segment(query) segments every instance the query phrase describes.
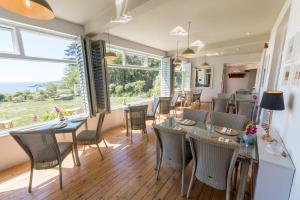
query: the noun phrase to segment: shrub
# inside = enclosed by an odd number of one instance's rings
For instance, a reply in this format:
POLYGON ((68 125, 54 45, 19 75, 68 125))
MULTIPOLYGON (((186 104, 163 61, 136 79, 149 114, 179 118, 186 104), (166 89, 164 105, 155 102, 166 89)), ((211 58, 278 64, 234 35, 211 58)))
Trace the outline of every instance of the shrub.
POLYGON ((114 93, 115 91, 115 89, 116 85, 112 83, 113 84, 109 84, 109 90, 110 94, 114 93))
POLYGON ((128 83, 124 85, 126 86, 124 88, 126 92, 131 92, 133 88, 131 84, 132 83, 128 83))
POLYGON ((134 93, 136 93, 137 94, 142 92, 145 85, 145 81, 139 81, 141 80, 137 81, 132 83, 131 84, 133 88, 134 93))
POLYGON ((5 99, 5 95, 0 93, 0 102, 3 102, 5 99))
POLYGON ((117 85, 115 88, 115 92, 117 95, 121 95, 121 93, 122 93, 124 89, 122 85, 117 85))

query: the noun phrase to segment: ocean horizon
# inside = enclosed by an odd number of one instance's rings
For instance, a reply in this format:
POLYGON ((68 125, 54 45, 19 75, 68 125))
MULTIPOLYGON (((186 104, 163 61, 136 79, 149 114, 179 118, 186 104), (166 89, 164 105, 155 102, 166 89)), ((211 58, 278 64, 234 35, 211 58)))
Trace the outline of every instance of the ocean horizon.
POLYGON ((35 92, 36 90, 36 85, 43 85, 48 82, 24 82, 10 83, 6 83, 0 82, 0 93, 5 94, 13 94, 17 92, 22 92, 26 91, 35 92))

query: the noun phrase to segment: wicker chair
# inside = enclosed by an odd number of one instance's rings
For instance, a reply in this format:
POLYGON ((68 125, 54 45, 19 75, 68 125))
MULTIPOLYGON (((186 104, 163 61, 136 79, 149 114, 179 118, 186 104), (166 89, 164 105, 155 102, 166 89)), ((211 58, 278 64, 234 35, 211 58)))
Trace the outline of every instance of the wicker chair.
POLYGON ((212 112, 222 112, 227 113, 228 111, 228 109, 229 99, 223 98, 213 98, 212 101, 212 109, 211 107, 212 112))
POLYGON ((240 89, 236 91, 236 94, 249 95, 251 94, 251 91, 246 89, 240 89))
POLYGON ((77 144, 82 145, 91 145, 95 144, 96 145, 102 160, 104 159, 104 158, 100 149, 99 144, 103 140, 107 148, 107 145, 103 137, 102 131, 101 131, 103 123, 105 116, 106 111, 104 109, 99 115, 98 119, 97 126, 96 130, 84 130, 79 133, 76 138, 77 142, 77 144))
POLYGON ((197 101, 201 102, 201 98, 202 92, 204 90, 200 89, 193 92, 193 102, 197 101))
POLYGON ((157 125, 153 125, 155 133, 157 140, 158 148, 157 150, 158 160, 156 168, 157 170, 157 174, 156 178, 158 181, 162 161, 168 166, 176 170, 181 170, 181 195, 184 196, 185 168, 190 161, 191 161, 192 157, 189 145, 185 138, 185 133, 181 132, 182 131, 162 127, 157 125))
POLYGON ((255 102, 253 101, 237 100, 236 103, 236 114, 238 115, 242 115, 246 116, 246 118, 250 121, 254 121, 253 119, 255 107, 255 102))
POLYGON ((185 98, 184 107, 189 106, 193 103, 193 92, 189 91, 185 91, 185 98))
POLYGON ((245 128, 248 122, 247 118, 245 116, 241 115, 232 114, 219 112, 214 112, 212 113, 211 114, 211 124, 217 126, 225 127, 233 129, 242 131, 246 129, 245 128))
POLYGON ((183 111, 183 119, 189 119, 194 121, 198 123, 205 123, 207 118, 208 112, 206 111, 192 109, 184 108, 183 111))
POLYGON ((193 159, 193 165, 192 174, 187 194, 187 198, 189 198, 193 184, 196 178, 202 182, 210 186, 219 190, 226 190, 226 200, 230 200, 231 182, 232 177, 240 146, 238 143, 233 143, 217 142, 219 141, 208 138, 203 137, 198 134, 194 133, 189 133, 189 138, 193 159))
POLYGON ((233 98, 232 97, 232 94, 228 93, 219 93, 218 96, 218 98, 229 99, 233 98))
POLYGON ((177 116, 176 109, 176 105, 179 97, 179 93, 175 93, 172 98, 171 101, 170 110, 171 108, 174 112, 175 116, 177 116))
POLYGON ((60 189, 62 189, 62 167, 61 169, 62 162, 71 151, 72 153, 74 165, 75 163, 74 156, 72 147, 73 143, 71 142, 64 142, 58 143, 56 139, 55 135, 52 129, 43 129, 45 130, 29 131, 14 131, 10 132, 10 134, 22 148, 26 153, 29 156, 31 165, 29 184, 28 192, 31 192, 32 187, 33 169, 39 170, 46 169, 55 168, 53 167, 59 166, 59 177, 60 189))
POLYGON ((147 136, 147 142, 148 140, 148 136, 146 128, 146 117, 148 105, 140 105, 136 106, 131 106, 129 107, 130 125, 130 135, 131 145, 132 143, 132 130, 142 130, 142 133, 145 133, 147 136))
POLYGON ((158 97, 154 97, 153 102, 152 100, 151 111, 147 112, 146 116, 146 120, 153 120, 154 124, 156 123, 156 114, 159 103, 159 99, 158 97))
POLYGON ((170 115, 171 103, 171 97, 159 97, 159 117, 160 119, 160 115, 168 115, 168 116, 170 115))
POLYGON ((236 94, 235 97, 236 100, 246 100, 250 101, 254 99, 253 98, 251 94, 236 94))

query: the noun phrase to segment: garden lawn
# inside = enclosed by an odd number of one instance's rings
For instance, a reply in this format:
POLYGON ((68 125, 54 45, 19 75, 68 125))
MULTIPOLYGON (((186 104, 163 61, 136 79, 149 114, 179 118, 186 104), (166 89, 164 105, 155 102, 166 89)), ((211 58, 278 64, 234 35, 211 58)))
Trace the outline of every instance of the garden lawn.
MULTIPOLYGON (((57 106, 63 109, 82 108, 83 103, 82 103, 82 97, 78 97, 72 100, 56 100, 50 99, 42 101, 29 101, 17 103, 9 102, 0 102, 0 120, 13 120, 13 127, 19 127, 27 125, 33 123, 32 118, 33 115, 42 116, 47 112, 52 111, 55 106, 57 106)), ((126 99, 126 103, 130 104, 131 102, 146 100, 146 97, 111 97, 111 107, 113 108, 117 106, 122 104, 124 99, 126 99)))

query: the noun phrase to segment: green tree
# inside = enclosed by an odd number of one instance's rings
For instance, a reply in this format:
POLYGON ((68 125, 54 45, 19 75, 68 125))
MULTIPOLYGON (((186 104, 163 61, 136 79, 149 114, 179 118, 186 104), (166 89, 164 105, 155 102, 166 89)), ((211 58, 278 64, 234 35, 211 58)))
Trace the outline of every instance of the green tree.
POLYGON ((54 83, 50 83, 52 82, 48 83, 47 82, 46 89, 46 90, 49 96, 53 97, 57 95, 57 85, 54 83))
POLYGON ((115 87, 115 91, 117 95, 121 95, 121 93, 122 93, 124 89, 122 85, 118 85, 115 87))
POLYGON ((0 93, 0 102, 3 102, 5 99, 5 95, 0 93))
POLYGON ((70 64, 69 66, 64 69, 64 73, 63 82, 64 80, 63 86, 64 88, 69 89, 73 92, 74 92, 74 85, 79 84, 79 70, 77 66, 75 65, 70 64))

